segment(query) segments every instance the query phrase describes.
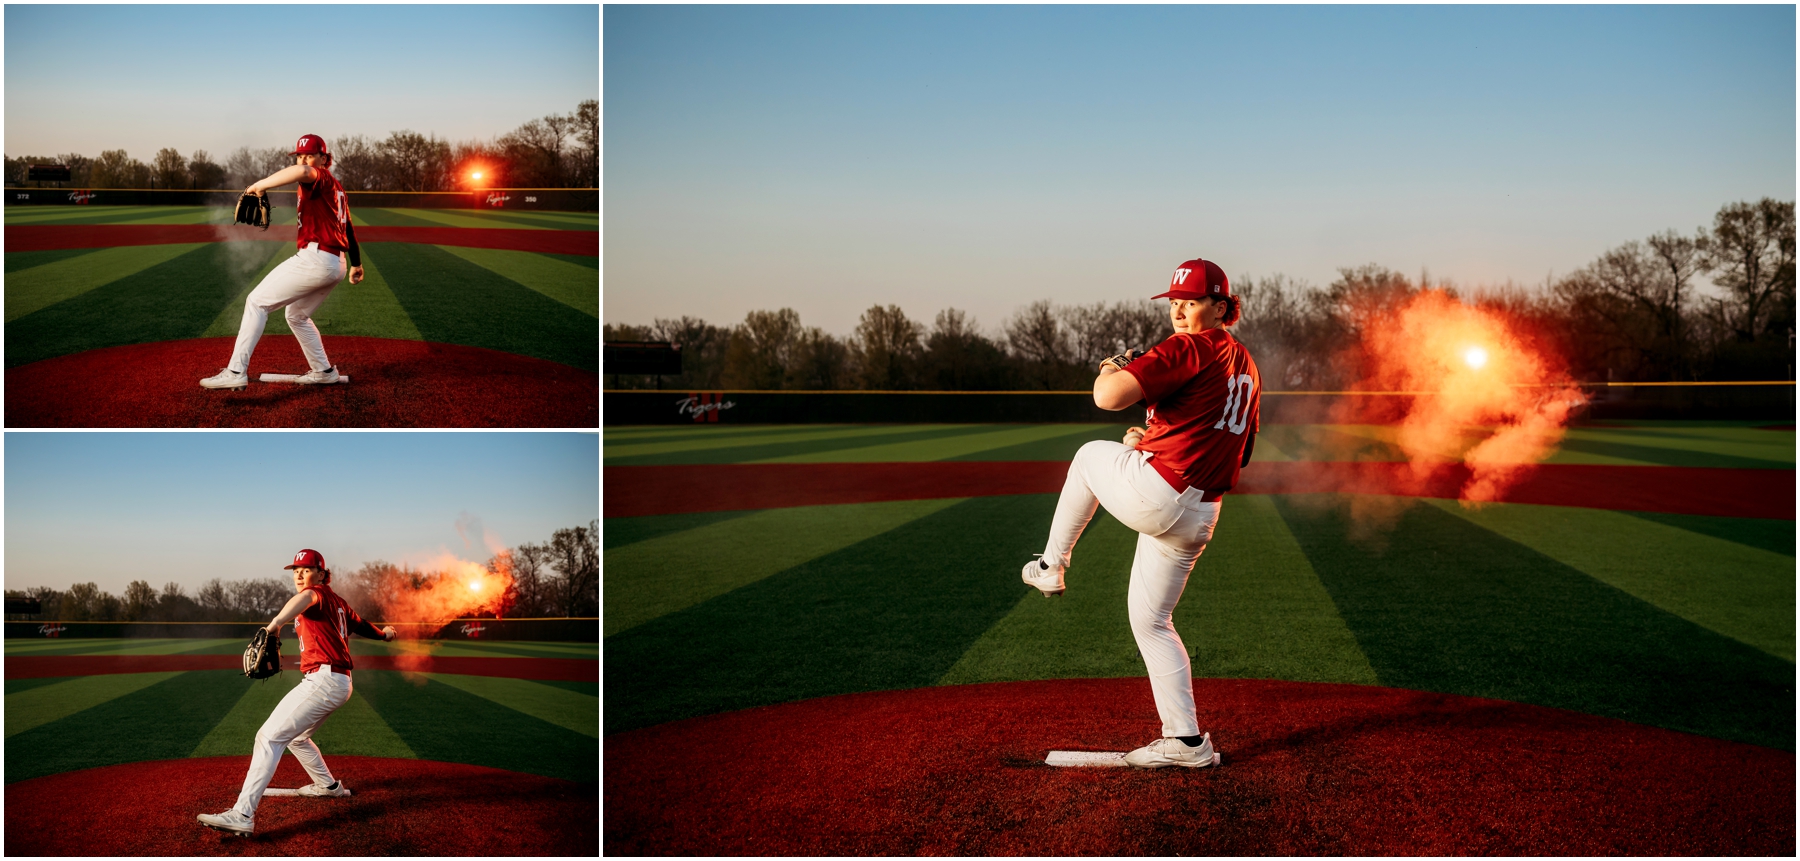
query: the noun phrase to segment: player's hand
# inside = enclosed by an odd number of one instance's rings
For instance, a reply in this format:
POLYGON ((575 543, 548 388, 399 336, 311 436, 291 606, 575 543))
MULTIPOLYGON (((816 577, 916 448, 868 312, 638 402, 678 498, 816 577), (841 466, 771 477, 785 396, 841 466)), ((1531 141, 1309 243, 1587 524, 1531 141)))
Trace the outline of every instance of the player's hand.
POLYGON ((395 628, 391 626, 386 626, 381 629, 386 641, 393 641, 397 636, 397 632, 395 628))
POLYGON ((352 266, 349 271, 349 283, 354 285, 361 282, 364 278, 364 270, 362 266, 352 266))
POLYGON ((1135 449, 1142 440, 1148 430, 1143 427, 1131 427, 1126 433, 1123 438, 1123 442, 1127 447, 1135 449))
POLYGON ((281 626, 273 623, 265 626, 265 629, 269 634, 278 636, 280 631, 281 626))

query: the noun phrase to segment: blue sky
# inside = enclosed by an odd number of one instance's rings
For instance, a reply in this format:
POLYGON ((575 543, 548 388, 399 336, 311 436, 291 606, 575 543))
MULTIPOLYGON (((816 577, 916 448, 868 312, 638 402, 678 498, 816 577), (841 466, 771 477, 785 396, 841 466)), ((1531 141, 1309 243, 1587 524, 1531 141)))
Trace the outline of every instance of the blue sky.
POLYGON ((1372 263, 1468 285, 1535 284, 1586 264, 1614 246, 1665 230, 1694 231, 1729 201, 1795 197, 1795 11, 1793 6, 1261 7, 1118 6, 888 7, 608 6, 604 12, 604 320, 630 324, 686 314, 729 325, 751 310, 794 307, 804 323, 845 335, 870 304, 896 304, 923 321, 947 306, 971 311, 990 333, 1018 307, 1038 299, 1075 304, 1152 296, 1182 259, 1206 255, 1238 278, 1282 273, 1323 286, 1343 267, 1372 263))
POLYGON ((159 590, 169 581, 182 583, 191 596, 202 582, 287 576, 283 568, 301 547, 318 549, 335 572, 350 572, 368 560, 426 560, 445 550, 474 562, 488 559, 481 532, 491 532, 502 546, 547 542, 555 530, 586 525, 598 515, 599 442, 596 434, 512 433, 16 433, 4 436, 5 588, 66 587, 89 580, 117 596, 131 580, 144 579, 159 590))
POLYGON ((303 133, 317 133, 331 142, 356 133, 375 139, 406 129, 455 141, 495 138, 534 118, 573 112, 580 101, 599 96, 599 9, 598 5, 204 6, 136 5, 6 5, 5 10, 5 153, 15 157, 122 149, 148 164, 160 148, 173 147, 186 156, 203 149, 220 161, 238 147, 290 146, 303 133))

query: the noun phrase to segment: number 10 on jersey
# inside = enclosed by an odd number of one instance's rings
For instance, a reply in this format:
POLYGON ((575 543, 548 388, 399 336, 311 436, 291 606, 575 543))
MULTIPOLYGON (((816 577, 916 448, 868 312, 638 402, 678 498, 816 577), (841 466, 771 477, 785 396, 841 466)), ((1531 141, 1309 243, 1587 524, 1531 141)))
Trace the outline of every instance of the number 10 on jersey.
POLYGON ((1233 434, 1241 434, 1246 430, 1248 406, 1253 394, 1253 381, 1251 376, 1247 374, 1226 377, 1228 395, 1223 414, 1220 420, 1214 425, 1214 429, 1226 429, 1233 434))

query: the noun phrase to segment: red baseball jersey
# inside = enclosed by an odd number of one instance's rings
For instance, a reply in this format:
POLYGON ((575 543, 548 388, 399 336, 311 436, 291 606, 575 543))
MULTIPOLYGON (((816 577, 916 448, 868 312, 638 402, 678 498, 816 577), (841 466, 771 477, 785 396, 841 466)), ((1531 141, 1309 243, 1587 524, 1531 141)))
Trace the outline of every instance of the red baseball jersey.
POLYGON ((317 178, 312 184, 301 182, 298 186, 298 235, 297 248, 305 248, 308 243, 317 242, 320 249, 329 253, 340 253, 348 250, 345 226, 350 216, 346 198, 341 185, 327 169, 315 167, 317 178))
POLYGON ((1246 441, 1259 430, 1260 377, 1247 348, 1221 328, 1212 328, 1196 334, 1174 334, 1123 369, 1139 382, 1148 405, 1147 431, 1137 449, 1153 453, 1155 463, 1181 477, 1188 485, 1207 491, 1228 491, 1237 483, 1246 441))
POLYGON ((307 587, 318 594, 318 601, 294 619, 295 630, 301 644, 301 672, 307 674, 323 664, 348 672, 353 668, 348 645, 348 636, 352 631, 372 639, 382 639, 379 631, 363 619, 325 583, 307 587))

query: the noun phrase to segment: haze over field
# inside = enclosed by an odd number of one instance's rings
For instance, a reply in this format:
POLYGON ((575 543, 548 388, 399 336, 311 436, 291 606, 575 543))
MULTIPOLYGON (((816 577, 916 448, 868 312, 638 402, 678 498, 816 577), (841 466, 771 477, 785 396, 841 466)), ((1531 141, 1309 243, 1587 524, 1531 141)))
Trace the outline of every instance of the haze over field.
POLYGON ((604 12, 605 322, 638 324, 687 315, 730 326, 752 311, 794 307, 804 324, 843 336, 872 304, 896 304, 917 321, 949 306, 968 310, 989 334, 1026 302, 1081 304, 1152 296, 1179 261, 1203 254, 1237 277, 1284 273, 1322 287, 1342 268, 1371 263, 1461 284, 1543 284, 1626 242, 1672 229, 1689 235, 1731 201, 1792 200, 1795 186, 1795 12, 1793 6, 1567 7, 741 7, 610 6, 604 12))

